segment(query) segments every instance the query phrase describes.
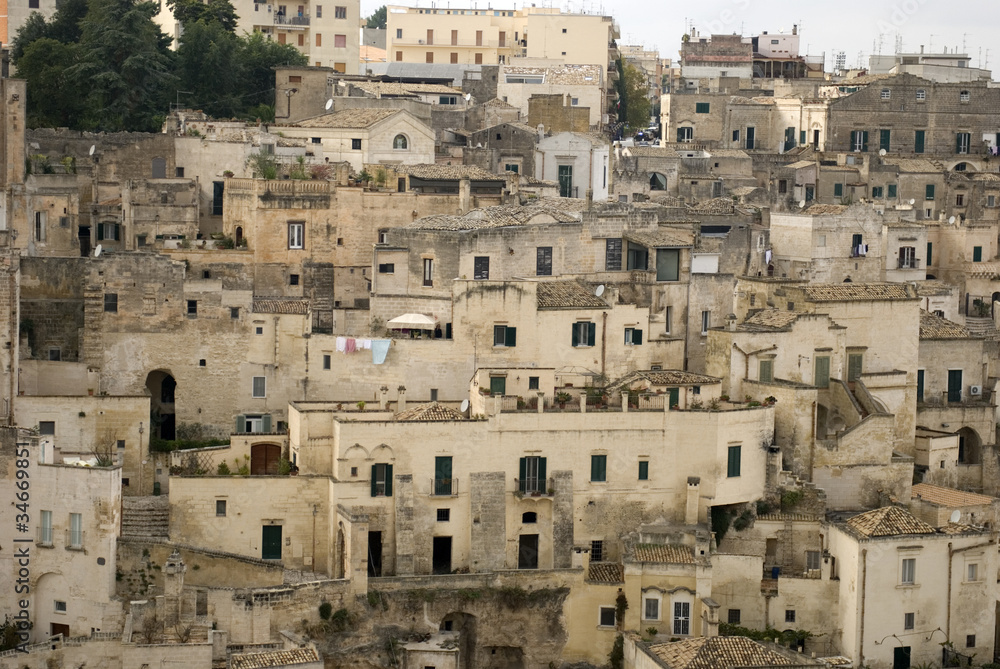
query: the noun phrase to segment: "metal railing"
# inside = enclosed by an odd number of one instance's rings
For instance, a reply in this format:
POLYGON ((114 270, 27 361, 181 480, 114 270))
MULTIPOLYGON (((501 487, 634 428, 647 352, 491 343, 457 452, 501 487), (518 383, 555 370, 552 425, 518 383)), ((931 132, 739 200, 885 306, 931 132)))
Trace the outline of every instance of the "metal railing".
POLYGON ((295 16, 280 15, 276 13, 274 16, 274 25, 297 26, 310 26, 310 17, 307 15, 293 15, 295 16))
POLYGON ((552 480, 548 478, 531 477, 527 477, 523 479, 515 478, 515 483, 517 491, 521 494, 527 496, 543 496, 547 497, 553 495, 552 480))
POLYGON ((431 496, 457 496, 458 492, 458 478, 431 478, 431 496))
POLYGON ((52 526, 40 526, 37 531, 37 543, 41 546, 51 547, 53 544, 54 534, 52 526))
POLYGON ((897 258, 897 269, 918 269, 920 266, 920 259, 916 258, 897 258))
POLYGON ((85 532, 81 530, 66 529, 65 534, 66 548, 73 550, 82 550, 85 540, 85 532))

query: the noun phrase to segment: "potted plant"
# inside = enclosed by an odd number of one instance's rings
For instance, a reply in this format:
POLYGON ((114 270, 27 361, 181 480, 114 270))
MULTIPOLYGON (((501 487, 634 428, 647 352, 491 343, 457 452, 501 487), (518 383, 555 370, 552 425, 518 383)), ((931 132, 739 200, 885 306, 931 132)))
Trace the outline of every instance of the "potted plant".
POLYGON ((363 411, 365 410, 366 402, 364 401, 358 401, 356 405, 359 411, 363 411))
POLYGON ((565 404, 572 399, 571 395, 566 392, 562 391, 555 394, 555 400, 558 404, 561 409, 565 408, 565 404))
POLYGON ((234 172, 231 170, 224 170, 222 174, 222 176, 226 178, 230 178, 234 177, 234 172))

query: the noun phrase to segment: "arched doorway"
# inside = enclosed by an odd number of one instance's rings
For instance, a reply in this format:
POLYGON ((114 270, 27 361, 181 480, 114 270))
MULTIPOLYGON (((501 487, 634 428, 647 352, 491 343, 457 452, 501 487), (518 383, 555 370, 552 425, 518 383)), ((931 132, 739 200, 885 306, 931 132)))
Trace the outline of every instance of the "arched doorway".
MULTIPOLYGON (((504 661, 498 664, 496 660, 507 657, 509 653, 502 653, 497 657, 497 647, 487 647, 479 648, 476 641, 477 633, 477 620, 475 616, 467 613, 455 611, 449 613, 442 618, 438 628, 440 632, 458 633, 459 651, 459 669, 470 669, 474 666, 478 669, 509 669, 514 669, 519 665, 511 665, 504 661)), ((514 652, 509 655, 519 655, 520 648, 511 648, 514 652)))
POLYGON ((346 538, 343 523, 339 523, 338 527, 336 553, 336 567, 335 578, 340 579, 345 578, 348 562, 346 554, 346 538))
POLYGON ((665 191, 667 187, 666 177, 659 173, 653 172, 650 177, 649 183, 651 191, 665 191))
POLYGON ((958 464, 981 464, 981 441, 976 431, 968 427, 963 427, 958 431, 959 441, 959 449, 958 464))
POLYGON ((235 243, 237 247, 241 246, 243 239, 243 230, 242 226, 237 226, 235 233, 235 243))
POLYGON ((251 475, 278 475, 278 471, 281 454, 281 447, 276 444, 253 444, 251 447, 251 464, 250 471, 251 475))
POLYGON ((176 436, 175 404, 177 383, 174 378, 167 370, 156 370, 147 374, 146 387, 150 394, 150 435, 165 440, 174 440, 176 436))

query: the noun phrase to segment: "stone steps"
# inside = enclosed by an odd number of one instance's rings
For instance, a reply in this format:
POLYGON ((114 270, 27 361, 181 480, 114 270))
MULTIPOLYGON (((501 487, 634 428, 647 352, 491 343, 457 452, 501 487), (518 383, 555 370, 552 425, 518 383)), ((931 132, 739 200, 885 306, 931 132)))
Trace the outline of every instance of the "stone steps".
POLYGON ((121 537, 151 539, 169 539, 169 502, 167 496, 154 496, 152 497, 123 497, 121 537))
POLYGON ((1000 340, 1000 332, 997 328, 992 319, 987 317, 976 317, 966 316, 965 326, 974 337, 981 337, 992 340, 1000 340))

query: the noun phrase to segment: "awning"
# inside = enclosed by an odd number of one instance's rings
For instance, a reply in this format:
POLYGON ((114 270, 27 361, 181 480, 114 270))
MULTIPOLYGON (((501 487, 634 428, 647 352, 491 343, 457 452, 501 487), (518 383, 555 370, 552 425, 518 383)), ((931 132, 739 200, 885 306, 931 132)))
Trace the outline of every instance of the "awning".
POLYGON ((408 329, 433 330, 437 325, 436 319, 422 314, 407 313, 392 319, 386 323, 386 327, 390 329, 408 329))

